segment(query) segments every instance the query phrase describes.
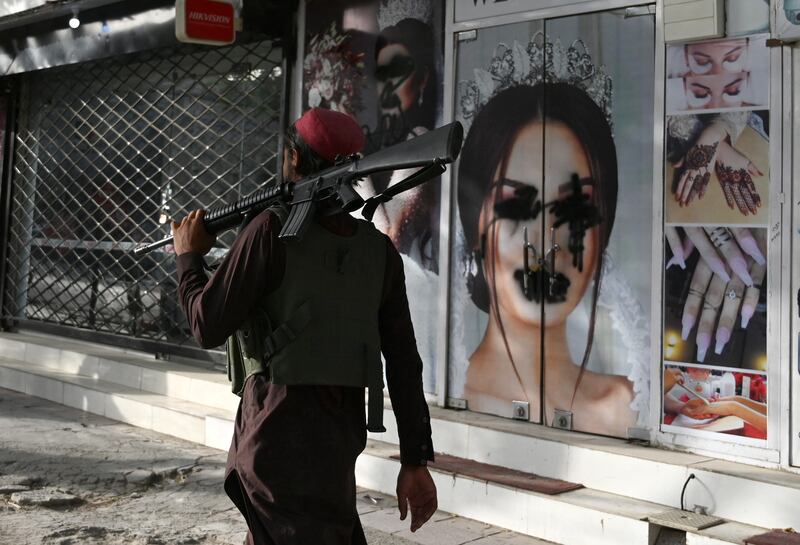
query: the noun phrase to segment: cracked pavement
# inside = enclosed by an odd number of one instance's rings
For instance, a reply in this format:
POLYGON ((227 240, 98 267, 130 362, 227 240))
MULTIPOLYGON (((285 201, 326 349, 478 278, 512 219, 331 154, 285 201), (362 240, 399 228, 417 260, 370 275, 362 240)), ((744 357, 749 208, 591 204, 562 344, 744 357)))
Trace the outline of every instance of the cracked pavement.
POLYGON ((242 517, 224 494, 221 487, 226 456, 223 452, 7 390, 0 391, 0 544, 55 544, 59 545, 106 544, 156 545, 163 544, 242 544, 246 531, 242 517), (62 498, 60 502, 47 504, 48 495, 62 498), (3 484, 15 492, 9 494, 2 491, 3 484))
MULTIPOLYGON (((222 486, 227 453, 221 451, 0 388, 0 545, 241 545, 247 532, 242 516, 225 495, 222 486)), ((377 545, 409 545, 413 543, 535 545, 544 542, 438 511, 429 523, 414 535, 407 529, 411 520, 399 521, 396 500, 386 495, 359 489, 358 507, 368 542, 377 545)))

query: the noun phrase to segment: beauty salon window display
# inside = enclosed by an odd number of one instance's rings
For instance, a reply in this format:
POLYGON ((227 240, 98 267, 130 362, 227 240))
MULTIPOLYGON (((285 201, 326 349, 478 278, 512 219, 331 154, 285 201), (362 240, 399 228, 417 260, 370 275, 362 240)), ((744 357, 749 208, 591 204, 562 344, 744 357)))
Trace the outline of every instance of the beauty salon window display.
POLYGON ((652 22, 636 21, 643 45, 624 59, 594 56, 589 44, 599 44, 625 33, 621 19, 603 13, 573 17, 542 31, 541 21, 483 30, 472 49, 459 51, 456 117, 468 131, 456 173, 458 210, 453 274, 450 383, 452 395, 466 399, 469 410, 511 417, 521 401, 529 407, 529 420, 552 425, 557 415, 569 414, 574 430, 625 437, 631 428, 646 426, 649 388, 649 286, 630 281, 629 273, 650 268, 649 231, 639 240, 635 229, 648 230, 651 185, 633 187, 650 173, 652 142, 632 142, 642 134, 633 127, 652 124, 651 88, 636 88, 636 80, 652 82, 652 22), (637 251, 637 257, 620 266, 614 252, 637 251), (616 81, 629 85, 620 91, 626 104, 617 108, 616 81), (621 210, 621 193, 632 199, 621 210), (630 209, 641 201, 640 218, 630 209), (641 96, 637 98, 624 96, 633 91, 641 96), (632 216, 640 224, 633 230, 632 216))
POLYGON ((766 266, 769 207, 769 57, 764 35, 667 46, 667 95, 665 192, 664 387, 663 422, 665 429, 721 438, 725 434, 727 440, 763 446, 767 437, 766 266))

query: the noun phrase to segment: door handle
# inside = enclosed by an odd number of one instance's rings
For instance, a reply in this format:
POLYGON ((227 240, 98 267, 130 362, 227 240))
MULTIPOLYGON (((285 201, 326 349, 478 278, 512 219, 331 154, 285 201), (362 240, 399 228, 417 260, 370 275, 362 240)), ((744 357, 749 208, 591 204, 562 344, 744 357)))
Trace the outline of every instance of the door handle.
POLYGON ((550 247, 545 254, 544 259, 545 261, 549 260, 548 291, 551 297, 555 295, 554 290, 556 279, 555 261, 556 255, 561 249, 560 245, 555 241, 555 228, 550 226, 550 247))

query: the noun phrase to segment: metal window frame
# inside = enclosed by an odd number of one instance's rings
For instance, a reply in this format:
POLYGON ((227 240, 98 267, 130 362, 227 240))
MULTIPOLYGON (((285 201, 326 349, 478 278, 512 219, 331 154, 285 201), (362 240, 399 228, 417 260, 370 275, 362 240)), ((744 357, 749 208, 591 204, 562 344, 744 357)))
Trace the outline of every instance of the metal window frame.
MULTIPOLYGON (((13 173, 15 154, 16 132, 16 118, 19 92, 15 79, 9 78, 4 82, 9 91, 6 95, 6 122, 3 146, 3 157, 0 157, 2 168, 0 168, 0 209, 2 213, 0 217, 0 307, 5 293, 7 265, 7 259, 11 214, 11 208, 13 188, 13 173)), ((0 330, 5 330, 11 326, 4 319, 0 318, 0 330)))
POLYGON ((294 27, 297 31, 294 41, 296 54, 294 61, 294 73, 291 79, 291 103, 288 109, 290 113, 289 121, 292 122, 301 116, 303 100, 303 67, 305 52, 306 18, 307 0, 300 0, 296 16, 296 23, 294 27))
POLYGON ((794 146, 800 139, 800 101, 794 100, 794 94, 800 87, 800 44, 796 43, 783 48, 784 76, 783 86, 784 100, 784 121, 786 138, 783 148, 783 167, 788 181, 784 186, 786 190, 784 224, 790 226, 788 239, 784 247, 787 258, 784 262, 790 279, 786 304, 790 323, 787 327, 789 342, 783 343, 786 353, 782 357, 788 369, 789 380, 782 392, 786 397, 786 408, 782 410, 784 423, 782 430, 788 442, 782 452, 786 452, 787 464, 792 471, 800 472, 800 309, 796 297, 800 287, 800 267, 795 262, 800 252, 800 203, 797 198, 800 193, 800 152, 794 146))
POLYGON ((657 0, 655 19, 655 66, 653 128, 654 145, 653 150, 653 193, 652 212, 653 216, 652 229, 652 247, 659 253, 651 256, 651 307, 650 396, 649 433, 652 441, 658 441, 657 435, 661 427, 663 396, 662 376, 663 364, 663 328, 664 306, 663 302, 664 280, 664 231, 665 223, 663 190, 657 190, 664 186, 665 150, 665 85, 666 45, 664 40, 663 15, 663 1, 657 0), (656 285, 661 289, 653 289, 656 285))
MULTIPOLYGON (((439 239, 439 306, 440 312, 438 322, 440 333, 437 344, 436 393, 437 406, 446 407, 449 389, 450 345, 451 284, 452 248, 451 230, 454 224, 455 192, 451 165, 441 177, 439 239)), ((455 111, 454 107, 456 35, 454 20, 455 4, 453 0, 445 2, 445 26, 443 39, 444 55, 443 73, 442 124, 451 123, 455 118, 455 111)))
MULTIPOLYGON (((797 439, 797 431, 792 432, 792 427, 797 425, 797 420, 792 418, 792 409, 798 405, 793 396, 797 374, 793 371, 797 362, 792 356, 797 350, 796 336, 792 333, 800 323, 794 318, 797 304, 795 296, 783 297, 781 293, 795 294, 793 274, 800 272, 800 268, 783 265, 792 263, 792 247, 796 233, 794 218, 795 214, 792 204, 797 193, 794 189, 795 180, 794 169, 793 145, 796 141, 795 104, 792 90, 797 88, 795 84, 800 71, 796 69, 794 60, 797 56, 791 47, 777 47, 774 52, 780 67, 781 85, 775 85, 775 78, 771 77, 771 85, 779 89, 779 94, 774 95, 780 101, 782 142, 776 157, 771 162, 771 166, 780 165, 781 172, 780 217, 781 224, 789 227, 782 230, 780 241, 781 248, 780 287, 776 296, 780 303, 780 338, 786 341, 779 343, 780 364, 774 374, 771 369, 767 380, 779 380, 780 401, 774 409, 768 405, 768 428, 773 431, 780 430, 778 447, 781 465, 789 470, 800 462, 793 454, 793 448, 800 448, 800 443, 797 439), (778 373, 777 379, 772 378, 778 373)), ((800 467, 793 470, 800 473, 800 467)))
MULTIPOLYGON (((451 28, 456 33, 468 30, 499 26, 520 22, 567 17, 626 8, 652 5, 658 3, 659 7, 662 0, 586 0, 582 1, 578 0, 567 5, 558 5, 541 8, 535 8, 519 12, 493 16, 467 21, 454 22, 454 16, 447 21, 452 21, 451 28)), ((448 6, 454 5, 454 0, 447 0, 448 6)))

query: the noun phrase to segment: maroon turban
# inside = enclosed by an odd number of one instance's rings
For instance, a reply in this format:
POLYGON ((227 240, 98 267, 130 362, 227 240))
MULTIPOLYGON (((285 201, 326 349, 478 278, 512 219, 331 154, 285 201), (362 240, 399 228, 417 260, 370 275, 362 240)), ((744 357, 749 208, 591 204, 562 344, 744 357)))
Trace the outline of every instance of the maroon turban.
POLYGON ((333 162, 338 155, 346 156, 360 152, 364 146, 365 140, 361 128, 355 120, 349 115, 331 110, 319 108, 313 108, 305 113, 295 124, 297 132, 313 151, 329 162, 333 162))

